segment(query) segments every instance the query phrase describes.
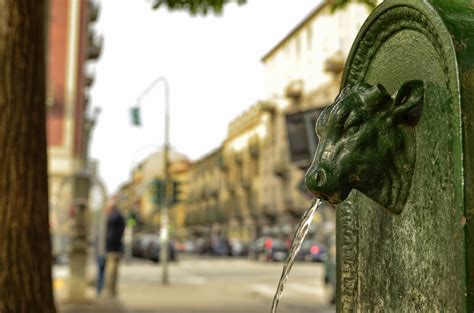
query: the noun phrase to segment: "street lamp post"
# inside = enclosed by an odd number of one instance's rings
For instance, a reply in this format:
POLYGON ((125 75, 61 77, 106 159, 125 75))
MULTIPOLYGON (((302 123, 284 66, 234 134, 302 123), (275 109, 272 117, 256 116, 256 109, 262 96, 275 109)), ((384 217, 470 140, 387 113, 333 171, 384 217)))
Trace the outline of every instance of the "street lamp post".
POLYGON ((169 284, 168 265, 168 253, 169 231, 169 220, 168 211, 170 190, 169 175, 169 125, 170 121, 169 108, 169 85, 167 79, 163 76, 159 76, 140 94, 137 100, 137 106, 138 108, 143 98, 153 89, 155 85, 161 82, 164 84, 165 94, 165 114, 164 145, 163 158, 164 172, 163 177, 165 184, 164 200, 161 208, 160 215, 160 261, 162 265, 162 284, 169 284))

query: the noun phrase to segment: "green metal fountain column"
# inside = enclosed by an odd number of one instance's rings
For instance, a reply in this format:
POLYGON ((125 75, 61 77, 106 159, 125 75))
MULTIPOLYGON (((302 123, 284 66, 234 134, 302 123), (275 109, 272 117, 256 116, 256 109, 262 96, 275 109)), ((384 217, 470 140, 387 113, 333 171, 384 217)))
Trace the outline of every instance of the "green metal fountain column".
POLYGON ((333 104, 322 113, 317 125, 317 131, 320 141, 312 166, 306 175, 307 186, 319 197, 337 205, 337 269, 338 273, 337 308, 339 312, 474 312, 474 51, 474 2, 465 0, 386 0, 370 16, 358 34, 347 61, 340 94, 333 104))

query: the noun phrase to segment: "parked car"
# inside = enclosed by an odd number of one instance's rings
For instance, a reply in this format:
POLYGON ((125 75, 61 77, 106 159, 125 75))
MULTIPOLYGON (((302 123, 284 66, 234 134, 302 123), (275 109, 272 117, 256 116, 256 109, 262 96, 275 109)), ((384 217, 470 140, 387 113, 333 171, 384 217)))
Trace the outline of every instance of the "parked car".
POLYGON ((192 253, 196 252, 196 245, 193 240, 186 240, 184 243, 184 248, 183 252, 188 253, 192 253))
POLYGON ((185 242, 181 241, 175 241, 174 246, 176 251, 180 253, 186 252, 186 246, 185 242))
POLYGON ((221 256, 231 256, 231 248, 228 240, 217 237, 209 239, 202 239, 197 242, 197 252, 202 255, 221 256))
POLYGON ((147 258, 147 253, 148 247, 152 240, 153 240, 153 236, 157 236, 156 235, 150 234, 140 233, 142 234, 136 234, 134 237, 132 244, 132 256, 140 258, 147 258))
POLYGON ((231 254, 231 247, 229 242, 227 239, 219 238, 213 238, 211 241, 211 255, 220 256, 230 256, 231 254))
MULTIPOLYGON (((146 258, 154 262, 159 262, 160 260, 160 250, 161 244, 160 239, 158 235, 154 235, 156 236, 153 236, 149 244, 148 245, 146 254, 146 258)), ((176 261, 177 259, 177 253, 174 242, 169 242, 168 245, 168 260, 171 261, 176 261)))
POLYGON ((297 260, 300 260, 314 262, 322 262, 325 260, 326 256, 326 249, 318 242, 314 240, 308 239, 303 241, 301 248, 299 252, 296 257, 297 260))
POLYGON ((240 240, 232 240, 229 242, 230 246, 230 252, 231 256, 246 256, 248 253, 248 245, 242 241, 240 240))
POLYGON ((282 240, 268 236, 264 236, 257 239, 257 240, 250 244, 248 251, 248 255, 250 259, 266 261, 283 261, 286 259, 288 252, 288 248, 282 240))
POLYGON ((194 243, 194 253, 201 254, 208 254, 210 250, 210 244, 209 240, 208 240, 203 237, 198 237, 193 241, 194 243))

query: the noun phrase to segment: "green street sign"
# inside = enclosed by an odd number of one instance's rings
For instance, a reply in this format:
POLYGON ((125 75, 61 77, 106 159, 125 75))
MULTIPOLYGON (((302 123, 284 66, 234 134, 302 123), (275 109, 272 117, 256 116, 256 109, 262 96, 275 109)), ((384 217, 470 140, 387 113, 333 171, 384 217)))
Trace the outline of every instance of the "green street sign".
POLYGON ((132 125, 136 126, 140 126, 141 125, 140 110, 140 109, 137 105, 136 107, 132 107, 130 110, 131 115, 132 125))

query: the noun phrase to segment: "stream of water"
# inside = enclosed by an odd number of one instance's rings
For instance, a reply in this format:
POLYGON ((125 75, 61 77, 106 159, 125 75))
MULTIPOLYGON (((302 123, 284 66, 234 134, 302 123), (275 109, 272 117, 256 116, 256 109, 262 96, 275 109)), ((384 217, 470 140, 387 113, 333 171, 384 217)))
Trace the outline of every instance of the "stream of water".
POLYGON ((277 309, 282 293, 287 281, 294 262, 295 258, 299 251, 303 242, 303 241, 307 234, 311 223, 316 212, 321 204, 321 200, 317 199, 314 199, 309 209, 305 213, 302 217, 300 222, 295 233, 287 258, 283 266, 282 274, 281 275, 276 292, 274 296, 271 309, 271 313, 276 313, 277 309))

